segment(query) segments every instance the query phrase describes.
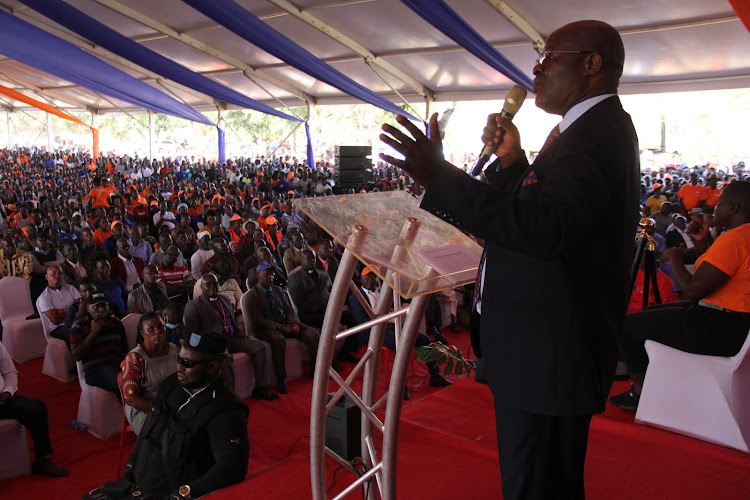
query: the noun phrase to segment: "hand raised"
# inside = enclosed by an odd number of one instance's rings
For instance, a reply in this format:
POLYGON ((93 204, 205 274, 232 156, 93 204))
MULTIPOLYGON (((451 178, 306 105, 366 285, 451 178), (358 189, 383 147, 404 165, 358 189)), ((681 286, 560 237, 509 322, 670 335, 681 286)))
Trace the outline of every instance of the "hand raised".
POLYGON ((387 133, 380 134, 380 139, 404 156, 403 161, 382 153, 379 157, 389 163, 406 171, 420 184, 428 186, 437 166, 445 161, 443 155, 437 116, 437 112, 431 116, 429 124, 429 138, 404 116, 397 116, 397 122, 409 132, 410 137, 394 126, 387 124, 382 124, 382 130, 387 133))
POLYGON ((503 117, 498 113, 488 115, 487 124, 484 129, 481 139, 484 144, 494 146, 494 154, 501 159, 503 167, 511 165, 521 158, 524 154, 520 144, 520 134, 516 126, 508 119, 503 117))

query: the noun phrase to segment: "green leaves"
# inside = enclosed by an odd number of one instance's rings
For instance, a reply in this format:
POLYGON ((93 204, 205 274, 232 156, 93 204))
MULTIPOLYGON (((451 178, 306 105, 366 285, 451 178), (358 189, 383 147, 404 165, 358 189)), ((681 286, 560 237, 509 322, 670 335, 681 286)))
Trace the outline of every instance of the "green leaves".
POLYGON ((428 363, 432 362, 439 367, 445 364, 443 371, 443 376, 452 375, 459 376, 464 375, 468 377, 471 371, 475 366, 475 362, 465 358, 462 352, 458 347, 451 345, 450 346, 440 343, 433 343, 428 346, 420 346, 415 349, 415 353, 418 359, 423 362, 428 363))

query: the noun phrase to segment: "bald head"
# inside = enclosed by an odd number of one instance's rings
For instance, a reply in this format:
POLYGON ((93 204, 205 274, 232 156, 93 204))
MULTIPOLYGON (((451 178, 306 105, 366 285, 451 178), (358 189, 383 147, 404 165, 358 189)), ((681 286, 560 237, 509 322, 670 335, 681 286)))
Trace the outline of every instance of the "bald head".
POLYGON ((601 21, 593 20, 585 20, 568 24, 555 31, 549 38, 562 35, 577 43, 581 50, 590 50, 600 54, 603 59, 602 71, 612 72, 617 81, 622 76, 625 55, 624 46, 620 35, 616 29, 610 25, 601 21))

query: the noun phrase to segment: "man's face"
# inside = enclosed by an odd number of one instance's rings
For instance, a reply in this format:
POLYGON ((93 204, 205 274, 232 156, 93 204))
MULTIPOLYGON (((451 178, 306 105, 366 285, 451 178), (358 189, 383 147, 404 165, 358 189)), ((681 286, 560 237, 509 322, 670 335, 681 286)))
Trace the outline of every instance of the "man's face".
POLYGON ((63 279, 62 272, 59 266, 52 266, 47 269, 46 277, 48 285, 52 288, 58 288, 61 286, 63 279))
POLYGON ((140 232, 136 227, 135 230, 131 231, 131 240, 134 246, 136 246, 140 243, 141 239, 140 232))
POLYGON ((257 273, 258 284, 264 288, 269 288, 273 282, 274 272, 272 269, 266 269, 257 273))
POLYGON ((372 291, 376 290, 377 286, 377 277, 374 273, 370 272, 361 278, 363 286, 365 289, 372 291))
POLYGON ((95 265, 95 276, 97 280, 103 282, 107 282, 110 280, 111 272, 111 266, 108 261, 102 259, 97 261, 95 265))
POLYGON ((179 256, 179 250, 177 246, 171 245, 173 246, 168 247, 165 253, 165 257, 164 262, 165 267, 170 267, 174 266, 174 265, 177 260, 179 256))
POLYGON ((219 238, 212 241, 214 251, 218 255, 223 256, 228 254, 229 250, 228 246, 226 242, 223 238, 219 238))
POLYGON ((123 224, 119 223, 112 228, 112 233, 114 237, 116 240, 122 238, 122 237, 124 230, 123 224))
POLYGON ((308 249, 302 251, 300 256, 301 260, 301 266, 303 270, 308 271, 315 267, 315 256, 312 250, 308 249))
POLYGON ((50 241, 48 235, 44 234, 39 235, 37 241, 38 246, 42 251, 46 251, 50 249, 50 241))
POLYGON ((685 231, 686 225, 686 220, 685 218, 680 216, 680 217, 675 218, 674 223, 675 226, 681 230, 685 231))
POLYGON ((123 238, 119 238, 116 243, 117 251, 119 255, 128 259, 131 257, 131 247, 127 239, 123 238))
POLYGON ((208 384, 218 369, 218 362, 214 356, 190 350, 182 347, 178 355, 178 364, 177 377, 180 384, 187 389, 198 389, 208 384))
POLYGON ((161 233, 159 236, 159 241, 160 247, 163 251, 167 252, 166 251, 172 244, 172 240, 171 236, 168 232, 166 233, 161 233))
MULTIPOLYGON (((535 65, 533 71, 535 77, 533 90, 536 95, 536 105, 541 109, 549 113, 562 115, 581 99, 586 83, 583 74, 583 67, 584 61, 588 54, 558 53, 552 53, 542 65, 535 65)), ((554 32, 548 39, 545 47, 545 51, 576 51, 589 49, 591 47, 582 47, 567 27, 563 27, 554 32)))
POLYGON ((331 245, 329 241, 325 240, 318 244, 318 253, 321 260, 327 260, 330 255, 331 251, 331 245))
POLYGON ((146 265, 143 270, 143 277, 144 285, 150 288, 157 282, 158 275, 158 271, 156 266, 151 265, 146 265))
POLYGON ((203 281, 201 285, 201 290, 207 297, 212 298, 216 298, 218 295, 218 282, 215 276, 210 274, 203 277, 203 281))
POLYGON ((67 219, 63 219, 60 223, 60 227, 61 231, 65 232, 69 232, 70 230, 70 224, 68 220, 67 219))
POLYGON ((74 243, 70 242, 67 242, 62 245, 61 251, 66 259, 74 264, 78 262, 78 252, 76 247, 74 243))
POLYGON ((107 302, 101 302, 97 304, 89 304, 87 310, 92 319, 104 319, 107 315, 109 311, 109 307, 107 302))
POLYGON ((205 250, 209 250, 212 248, 211 241, 211 236, 206 234, 207 235, 203 235, 200 239, 200 245, 201 249, 205 250))
POLYGON ((88 246, 92 246, 94 243, 94 237, 93 233, 90 228, 84 228, 82 231, 82 239, 85 245, 88 246))

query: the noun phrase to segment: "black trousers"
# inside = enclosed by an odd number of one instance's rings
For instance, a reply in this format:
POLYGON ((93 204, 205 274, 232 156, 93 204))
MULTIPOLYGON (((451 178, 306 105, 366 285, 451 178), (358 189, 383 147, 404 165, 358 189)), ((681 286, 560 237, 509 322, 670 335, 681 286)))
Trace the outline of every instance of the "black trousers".
POLYGON ((48 414, 46 404, 39 400, 17 395, 14 395, 3 404, 0 404, 0 419, 13 419, 18 421, 29 430, 34 446, 35 456, 39 458, 43 457, 52 453, 48 422, 48 414))
POLYGON ((517 409, 495 405, 503 500, 544 500, 556 498, 570 500, 585 498, 584 481, 584 466, 591 415, 556 416, 533 414, 517 409))
POLYGON ((750 328, 750 313, 740 313, 726 312, 689 302, 678 302, 653 306, 642 311, 626 315, 620 343, 621 355, 631 374, 645 373, 648 363, 648 357, 645 350, 645 341, 650 339, 660 343, 689 353, 722 356, 732 356, 738 353, 744 343, 750 328))

